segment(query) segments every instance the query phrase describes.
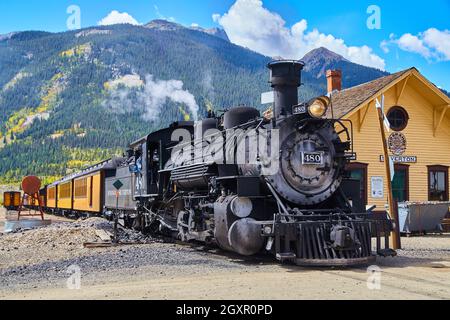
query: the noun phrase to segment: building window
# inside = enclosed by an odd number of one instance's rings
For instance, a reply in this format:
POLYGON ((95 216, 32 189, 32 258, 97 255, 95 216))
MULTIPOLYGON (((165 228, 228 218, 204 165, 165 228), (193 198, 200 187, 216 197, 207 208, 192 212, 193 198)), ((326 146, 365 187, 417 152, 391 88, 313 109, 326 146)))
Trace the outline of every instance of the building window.
POLYGON ((409 165, 395 164, 395 171, 394 178, 392 182, 392 186, 393 198, 398 202, 402 202, 409 201, 409 165))
POLYGON ((449 201, 449 188, 448 167, 444 166, 428 166, 428 180, 429 188, 428 186, 429 194, 429 201, 449 201))
POLYGON ((387 115, 387 117, 391 126, 391 128, 395 131, 401 131, 405 129, 407 127, 409 119, 409 116, 407 112, 404 108, 397 106, 393 106, 389 111, 387 115))
POLYGON ((349 171, 351 180, 352 179, 359 180, 360 182, 360 195, 363 202, 366 206, 368 203, 368 191, 367 193, 368 187, 367 189, 368 181, 368 166, 367 164, 359 163, 351 163, 347 165, 347 170, 349 171))

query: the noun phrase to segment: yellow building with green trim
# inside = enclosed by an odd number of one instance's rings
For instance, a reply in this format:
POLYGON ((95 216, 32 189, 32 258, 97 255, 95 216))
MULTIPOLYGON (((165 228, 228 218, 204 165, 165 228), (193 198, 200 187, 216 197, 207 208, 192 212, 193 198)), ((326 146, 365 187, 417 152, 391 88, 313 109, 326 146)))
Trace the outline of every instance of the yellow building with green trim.
POLYGON ((361 194, 367 205, 377 205, 376 211, 385 211, 388 195, 380 127, 375 101, 385 95, 385 112, 392 128, 389 132, 385 129, 388 140, 389 152, 395 163, 395 175, 393 181, 393 191, 395 199, 399 201, 448 201, 450 197, 449 191, 450 179, 449 175, 450 159, 450 98, 428 80, 414 67, 349 89, 341 90, 341 71, 327 71, 328 90, 332 97, 333 117, 352 120, 354 131, 354 149, 358 159, 349 166, 352 176, 361 180, 361 194))

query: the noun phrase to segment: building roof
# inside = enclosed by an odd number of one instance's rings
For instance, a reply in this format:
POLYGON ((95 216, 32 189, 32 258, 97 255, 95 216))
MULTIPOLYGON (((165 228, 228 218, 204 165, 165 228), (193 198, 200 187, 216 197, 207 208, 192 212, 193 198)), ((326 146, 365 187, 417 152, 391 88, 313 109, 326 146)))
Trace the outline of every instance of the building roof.
MULTIPOLYGON (((417 70, 414 67, 406 70, 373 80, 373 81, 356 86, 333 93, 332 97, 333 109, 333 114, 334 118, 341 118, 355 109, 374 96, 375 96, 387 86, 391 83, 402 78, 405 75, 413 70, 417 70)), ((331 118, 331 110, 329 115, 331 118)))

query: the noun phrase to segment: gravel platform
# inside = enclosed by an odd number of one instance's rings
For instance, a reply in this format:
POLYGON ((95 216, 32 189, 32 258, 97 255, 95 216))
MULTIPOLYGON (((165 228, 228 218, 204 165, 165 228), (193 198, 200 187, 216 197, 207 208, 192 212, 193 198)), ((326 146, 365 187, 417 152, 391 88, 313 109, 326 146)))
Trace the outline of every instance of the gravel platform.
POLYGON ((450 298, 450 234, 421 237, 402 238, 403 250, 399 250, 396 258, 378 258, 377 265, 383 269, 383 292, 367 291, 366 283, 367 275, 366 268, 302 268, 291 265, 281 265, 268 256, 245 258, 213 248, 164 243, 158 238, 147 237, 131 230, 121 230, 118 235, 121 241, 139 243, 105 248, 86 249, 83 244, 87 242, 101 242, 97 234, 99 230, 113 233, 113 224, 99 217, 74 222, 56 221, 49 226, 0 235, 0 299, 72 299, 76 298, 109 299, 150 298, 156 299, 177 298, 225 298, 232 299, 313 298, 334 297, 348 299, 422 298, 426 297, 434 299, 450 298), (73 273, 73 267, 79 268, 82 277, 83 291, 67 290, 67 281, 73 273))
POLYGON ((113 224, 101 218, 91 218, 83 221, 57 223, 46 227, 41 227, 29 230, 21 230, 11 233, 0 235, 0 293, 17 288, 23 289, 61 285, 70 275, 69 267, 76 265, 81 269, 84 277, 98 283, 99 274, 112 272, 129 274, 136 273, 138 269, 154 267, 159 275, 174 267, 187 273, 205 272, 205 270, 239 268, 243 267, 239 263, 235 263, 226 256, 216 255, 208 249, 201 246, 188 246, 166 243, 158 238, 153 238, 131 230, 119 230, 119 240, 124 243, 133 242, 137 244, 90 249, 83 247, 84 243, 101 242, 96 233, 99 229, 113 233, 113 224))

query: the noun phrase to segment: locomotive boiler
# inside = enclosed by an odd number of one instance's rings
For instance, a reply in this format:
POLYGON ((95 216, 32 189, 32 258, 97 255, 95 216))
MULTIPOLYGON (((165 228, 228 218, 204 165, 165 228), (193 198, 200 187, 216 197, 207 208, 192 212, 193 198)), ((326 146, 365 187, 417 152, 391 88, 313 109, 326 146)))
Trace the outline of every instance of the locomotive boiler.
POLYGON ((128 226, 147 232, 162 234, 187 242, 194 241, 217 245, 225 250, 248 256, 264 253, 272 254, 280 261, 291 261, 299 265, 346 265, 371 263, 377 254, 389 253, 388 238, 391 225, 386 217, 376 219, 362 204, 358 182, 348 178, 345 167, 355 156, 352 150, 352 123, 330 117, 331 98, 327 96, 319 97, 305 103, 299 103, 298 95, 304 63, 297 61, 276 61, 269 64, 271 85, 274 93, 274 104, 270 115, 261 116, 257 109, 248 107, 232 108, 221 116, 210 114, 208 118, 197 122, 177 122, 166 128, 151 134, 131 144, 127 153, 127 159, 116 171, 116 176, 110 174, 105 181, 105 198, 106 215, 121 216, 128 226), (122 189, 117 194, 112 191, 118 180, 122 189), (381 233, 385 238, 385 247, 381 249, 381 233), (372 247, 373 237, 376 241, 375 253, 372 247))

